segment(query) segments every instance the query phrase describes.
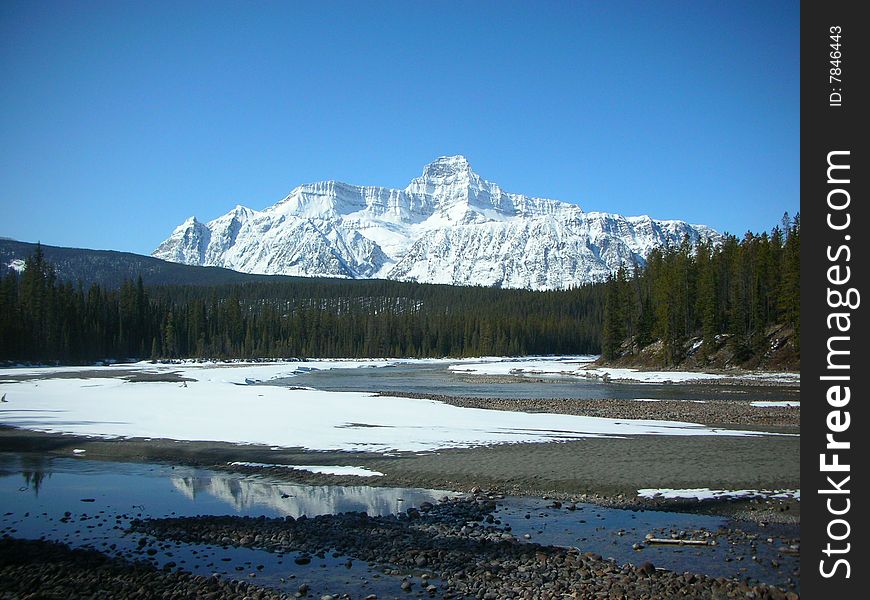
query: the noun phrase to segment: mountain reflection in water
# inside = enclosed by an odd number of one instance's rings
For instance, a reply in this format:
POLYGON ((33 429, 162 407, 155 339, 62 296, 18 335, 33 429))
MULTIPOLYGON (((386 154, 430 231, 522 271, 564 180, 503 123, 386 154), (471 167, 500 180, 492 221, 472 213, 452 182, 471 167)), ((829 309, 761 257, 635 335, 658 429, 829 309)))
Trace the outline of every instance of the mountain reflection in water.
POLYGON ((383 488, 367 486, 321 486, 299 485, 261 481, 249 478, 240 478, 236 475, 213 475, 209 477, 177 476, 172 477, 172 485, 194 502, 201 495, 206 494, 231 506, 238 512, 248 512, 256 508, 269 508, 280 515, 298 517, 302 515, 311 516, 344 512, 365 512, 371 516, 391 514, 411 506, 416 506, 425 501, 435 501, 442 496, 455 494, 431 490, 396 488, 383 488))
POLYGON ((372 516, 391 514, 428 501, 434 503, 444 496, 455 496, 454 491, 364 486, 317 486, 289 483, 260 476, 218 472, 207 469, 152 463, 124 463, 52 456, 38 453, 0 453, 0 504, 9 510, 62 512, 78 505, 82 498, 94 498, 103 507, 114 506, 122 510, 138 507, 151 516, 213 514, 234 514, 250 516, 292 517, 363 511, 372 516))

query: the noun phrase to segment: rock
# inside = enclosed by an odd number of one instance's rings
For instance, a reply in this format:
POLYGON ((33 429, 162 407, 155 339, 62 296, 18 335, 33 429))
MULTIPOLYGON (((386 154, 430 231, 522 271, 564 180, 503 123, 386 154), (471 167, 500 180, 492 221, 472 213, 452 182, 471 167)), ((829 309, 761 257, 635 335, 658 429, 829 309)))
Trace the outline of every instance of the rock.
POLYGON ((638 570, 640 574, 645 576, 649 576, 655 573, 655 568, 652 562, 647 561, 640 566, 638 570))

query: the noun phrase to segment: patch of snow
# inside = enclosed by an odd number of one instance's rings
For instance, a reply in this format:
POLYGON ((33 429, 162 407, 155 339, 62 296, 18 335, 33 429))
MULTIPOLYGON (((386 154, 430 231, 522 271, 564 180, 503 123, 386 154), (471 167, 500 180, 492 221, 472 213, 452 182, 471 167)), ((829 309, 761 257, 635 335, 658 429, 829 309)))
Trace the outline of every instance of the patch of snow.
POLYGON ((750 373, 742 376, 742 378, 752 380, 774 383, 800 383, 800 372, 761 372, 759 373, 750 373))
POLYGON ((287 378, 320 370, 361 368, 370 367, 384 367, 398 364, 399 359, 365 359, 357 360, 320 359, 304 361, 273 363, 224 363, 184 364, 173 370, 178 371, 183 377, 197 380, 197 382, 228 383, 248 385, 267 382, 271 380, 287 378))
POLYGON ((649 488, 638 490, 638 497, 653 498, 657 497, 671 499, 696 499, 700 501, 707 499, 731 499, 761 497, 774 498, 792 498, 800 501, 800 490, 712 490, 708 488, 680 489, 662 488, 649 488))
POLYGON ((295 465, 275 464, 237 461, 228 463, 229 465, 234 466, 261 468, 285 468, 293 470, 301 470, 319 474, 342 475, 351 475, 363 477, 382 476, 385 474, 383 473, 360 467, 350 466, 325 466, 321 465, 311 466, 295 465))
POLYGON ((773 408, 779 408, 800 407, 800 401, 754 401, 749 404, 754 407, 773 408))
POLYGON ((594 379, 624 380, 645 383, 678 383, 696 381, 721 379, 729 377, 721 374, 681 371, 642 371, 630 368, 600 368, 586 369, 577 374, 594 379))
POLYGON ((768 382, 799 382, 799 373, 756 373, 748 375, 729 375, 725 374, 684 371, 645 371, 629 368, 589 367, 590 363, 598 359, 598 355, 579 355, 581 356, 527 358, 523 359, 509 359, 494 357, 467 360, 449 366, 450 371, 489 375, 532 375, 553 374, 607 380, 619 380, 646 383, 680 383, 696 381, 732 379, 736 378, 751 379, 768 382))
POLYGON ((578 356, 566 356, 517 359, 508 359, 496 357, 488 357, 484 359, 474 359, 480 362, 461 362, 457 364, 452 364, 448 367, 450 371, 486 375, 536 375, 540 374, 577 375, 577 370, 598 359, 598 355, 580 355, 578 356))
POLYGON ((26 267, 25 261, 22 259, 14 259, 8 263, 7 268, 14 270, 19 273, 23 273, 26 267))
MULTIPOLYGON (((0 410, 0 424, 39 431, 111 438, 160 438, 194 441, 211 441, 324 450, 375 451, 419 451, 507 443, 563 441, 591 437, 620 437, 634 435, 689 435, 744 436, 767 435, 759 432, 713 428, 697 424, 671 421, 617 419, 541 413, 529 413, 462 408, 430 400, 382 396, 359 392, 330 392, 263 385, 244 385, 246 378, 263 380, 293 372, 293 363, 270 365, 233 363, 189 366, 140 364, 125 366, 125 371, 140 369, 152 373, 180 372, 191 380, 186 387, 164 382, 128 382, 114 375, 116 367, 80 367, 81 378, 73 378, 67 368, 63 378, 52 378, 50 372, 37 379, 0 384, 0 392, 13 392, 0 410), (102 377, 87 377, 96 370, 106 374, 102 377)), ((340 366, 373 364, 379 361, 340 362, 340 366)), ((323 361, 325 369, 339 363, 323 361)), ((1 377, 10 370, 0 370, 1 377)))
POLYGON ((629 368, 593 367, 580 370, 574 374, 592 379, 617 380, 645 383, 683 383, 695 381, 726 380, 740 379, 770 383, 800 383, 800 373, 778 372, 737 373, 733 374, 694 372, 690 371, 665 371, 641 370, 629 368))
POLYGON ((23 366, 0 369, 0 377, 6 376, 49 377, 58 374, 83 373, 90 371, 109 376, 118 371, 135 371, 148 374, 162 374, 177 373, 183 377, 199 380, 247 385, 285 378, 319 370, 393 366, 408 359, 316 359, 304 361, 273 361, 269 362, 249 361, 223 361, 188 359, 162 363, 153 363, 149 361, 141 361, 133 363, 118 363, 109 365, 77 366, 57 366, 43 367, 23 366))

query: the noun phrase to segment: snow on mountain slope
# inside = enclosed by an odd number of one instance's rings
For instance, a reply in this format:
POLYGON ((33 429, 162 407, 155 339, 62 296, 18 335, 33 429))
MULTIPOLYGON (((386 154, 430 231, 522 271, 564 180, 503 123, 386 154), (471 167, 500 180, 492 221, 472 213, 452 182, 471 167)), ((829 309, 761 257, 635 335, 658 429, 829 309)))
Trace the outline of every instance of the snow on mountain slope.
POLYGON ((205 224, 192 217, 183 223, 151 254, 156 258, 193 265, 218 266, 251 273, 358 278, 381 278, 437 283, 481 285, 536 289, 561 289, 603 279, 620 267, 641 264, 652 248, 680 243, 687 234, 693 243, 706 239, 718 240, 720 234, 705 226, 596 212, 586 213, 574 204, 504 192, 498 185, 480 178, 462 155, 435 159, 403 190, 326 181, 299 186, 278 203, 259 212, 241 206, 205 224))

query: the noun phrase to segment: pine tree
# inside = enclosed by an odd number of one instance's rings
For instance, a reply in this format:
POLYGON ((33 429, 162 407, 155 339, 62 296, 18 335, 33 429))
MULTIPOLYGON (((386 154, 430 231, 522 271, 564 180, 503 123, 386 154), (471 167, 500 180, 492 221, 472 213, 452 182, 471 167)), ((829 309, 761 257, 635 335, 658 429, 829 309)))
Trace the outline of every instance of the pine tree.
POLYGON ((607 360, 612 360, 618 357, 618 350, 625 337, 624 317, 620 294, 619 282, 616 277, 610 277, 607 282, 607 290, 604 311, 604 325, 602 343, 602 356, 607 360))

